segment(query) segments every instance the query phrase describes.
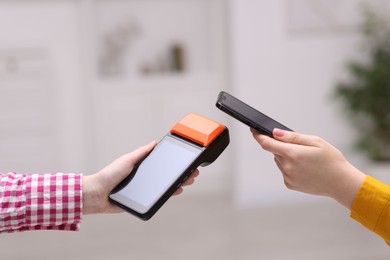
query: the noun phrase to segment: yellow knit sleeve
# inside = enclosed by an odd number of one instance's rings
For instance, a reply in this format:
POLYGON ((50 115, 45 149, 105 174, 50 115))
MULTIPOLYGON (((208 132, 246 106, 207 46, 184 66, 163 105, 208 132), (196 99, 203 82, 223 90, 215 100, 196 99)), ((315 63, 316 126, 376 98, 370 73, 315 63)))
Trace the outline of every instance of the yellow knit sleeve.
POLYGON ((355 198, 351 208, 351 217, 363 225, 383 238, 390 246, 390 186, 387 185, 369 176, 368 175, 359 190, 355 198))

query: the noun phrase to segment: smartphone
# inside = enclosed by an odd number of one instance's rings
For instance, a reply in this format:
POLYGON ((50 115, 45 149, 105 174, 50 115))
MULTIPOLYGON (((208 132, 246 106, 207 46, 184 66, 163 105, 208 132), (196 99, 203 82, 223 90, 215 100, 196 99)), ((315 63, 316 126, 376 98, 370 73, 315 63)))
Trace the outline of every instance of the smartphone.
POLYGON ((109 201, 130 213, 144 220, 150 219, 192 173, 199 166, 206 166, 216 160, 229 143, 229 133, 227 128, 220 124, 215 124, 219 127, 214 129, 207 127, 214 132, 203 135, 199 134, 199 124, 211 124, 210 120, 197 115, 190 114, 180 122, 171 131, 162 138, 154 148, 142 161, 137 164, 127 178, 120 183, 109 195, 109 201), (209 137, 213 134, 213 140, 207 138, 206 143, 199 138, 209 137), (199 119, 204 121, 199 123, 199 119))
POLYGON ((226 92, 221 91, 218 96, 217 100, 216 105, 219 109, 240 121, 248 126, 253 128, 261 133, 271 137, 273 137, 272 133, 274 128, 284 129, 285 130, 292 131, 291 129, 278 122, 245 103, 237 98, 226 92))

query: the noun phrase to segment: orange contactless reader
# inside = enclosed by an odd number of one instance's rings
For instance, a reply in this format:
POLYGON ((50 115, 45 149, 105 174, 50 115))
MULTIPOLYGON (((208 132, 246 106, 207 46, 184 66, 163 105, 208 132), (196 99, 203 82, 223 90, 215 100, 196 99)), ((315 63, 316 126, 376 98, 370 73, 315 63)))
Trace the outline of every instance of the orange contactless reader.
POLYGON ((194 113, 190 113, 172 127, 170 131, 156 146, 148 156, 135 166, 133 170, 126 179, 119 184, 109 195, 109 200, 116 205, 144 220, 150 219, 158 210, 172 195, 197 167, 201 166, 205 166, 215 161, 229 144, 229 133, 228 128, 217 122, 194 113))

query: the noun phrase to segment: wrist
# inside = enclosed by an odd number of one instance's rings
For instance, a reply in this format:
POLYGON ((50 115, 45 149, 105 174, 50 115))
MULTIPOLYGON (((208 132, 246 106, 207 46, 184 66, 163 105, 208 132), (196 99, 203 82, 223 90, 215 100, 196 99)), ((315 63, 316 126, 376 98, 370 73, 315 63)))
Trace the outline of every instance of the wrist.
POLYGON ((83 185, 82 189, 83 197, 82 196, 83 204, 83 214, 90 214, 99 213, 99 204, 100 198, 98 190, 100 190, 94 184, 93 175, 89 175, 91 176, 83 176, 83 185))
POLYGON ((349 165, 348 170, 342 174, 343 178, 339 180, 335 187, 337 187, 332 197, 341 204, 347 208, 350 209, 356 196, 367 175, 360 171, 351 165, 349 165))
POLYGON ((107 183, 99 177, 99 174, 94 174, 89 176, 83 176, 83 189, 82 187, 83 195, 83 214, 87 214, 110 213, 117 213, 122 212, 122 209, 110 203, 108 199, 108 193, 112 189, 101 183, 107 183))

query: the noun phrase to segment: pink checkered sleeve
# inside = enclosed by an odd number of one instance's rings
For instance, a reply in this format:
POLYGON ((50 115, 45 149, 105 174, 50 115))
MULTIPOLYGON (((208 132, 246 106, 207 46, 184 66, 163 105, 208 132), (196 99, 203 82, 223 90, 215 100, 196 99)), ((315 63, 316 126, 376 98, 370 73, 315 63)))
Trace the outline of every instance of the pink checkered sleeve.
POLYGON ((78 230, 82 214, 82 175, 78 174, 65 174, 61 173, 51 174, 20 174, 12 173, 4 174, 0 173, 0 232, 11 232, 33 230, 78 230))

